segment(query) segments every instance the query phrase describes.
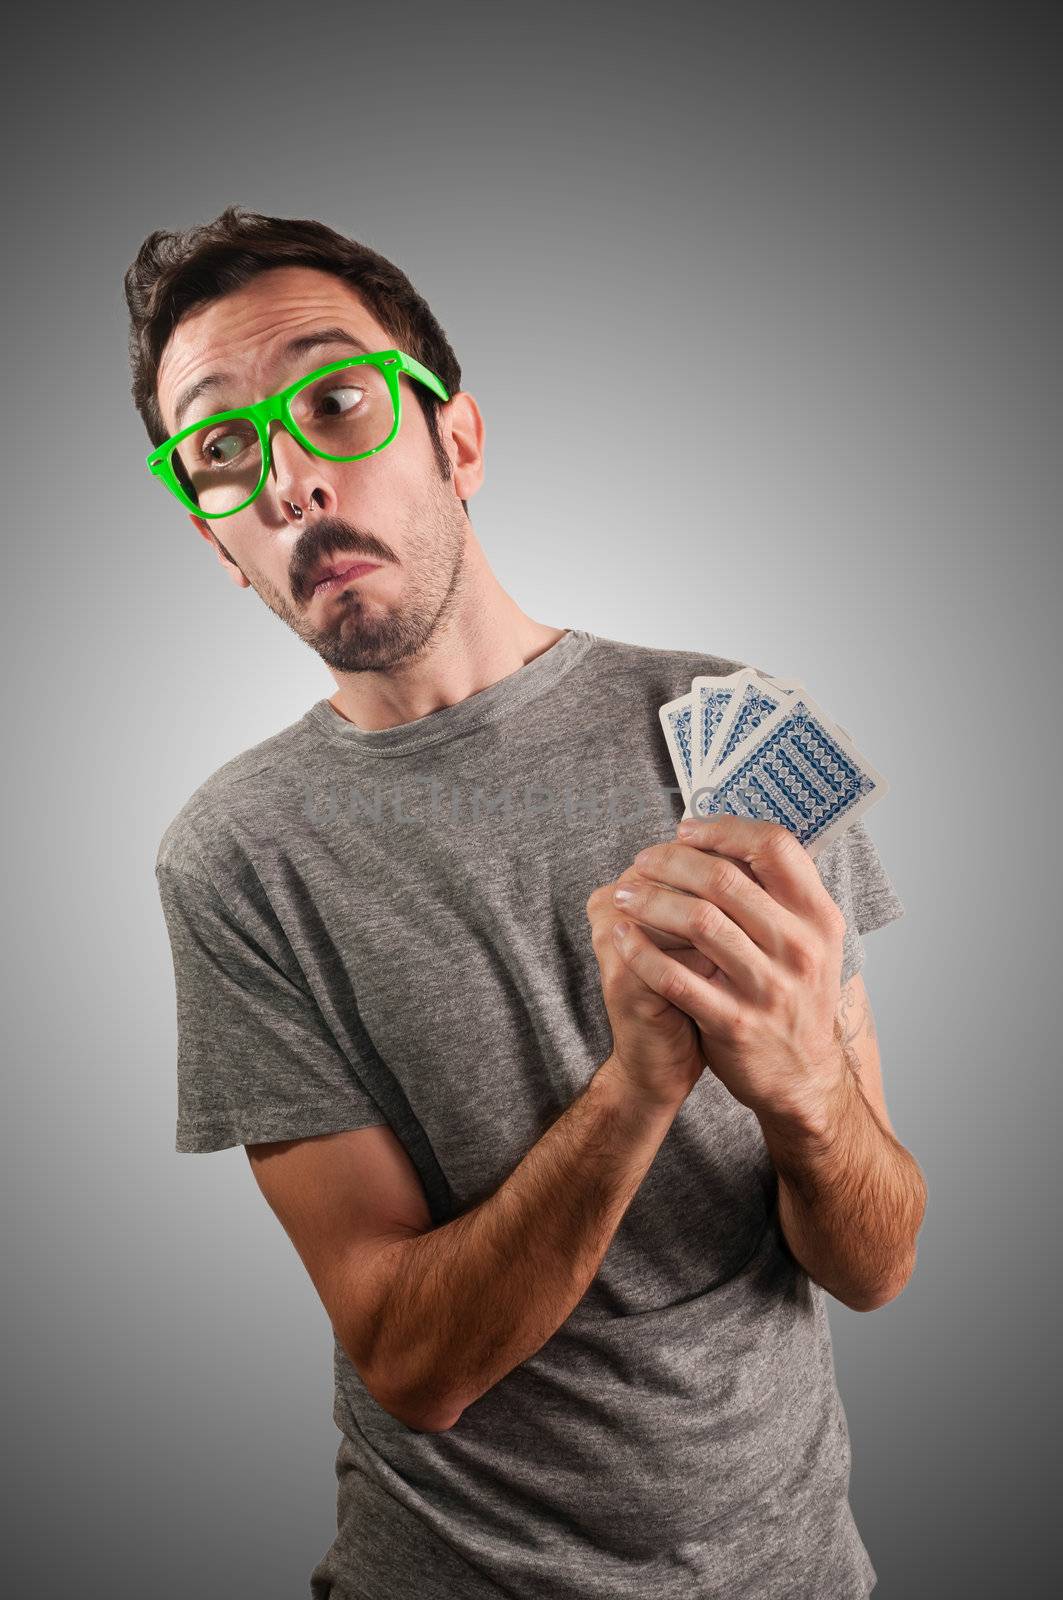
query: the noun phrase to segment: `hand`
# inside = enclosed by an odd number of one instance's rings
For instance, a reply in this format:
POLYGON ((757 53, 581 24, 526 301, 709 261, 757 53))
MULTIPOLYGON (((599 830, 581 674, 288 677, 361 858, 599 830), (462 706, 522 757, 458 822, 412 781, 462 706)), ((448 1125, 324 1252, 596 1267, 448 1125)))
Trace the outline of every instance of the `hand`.
POLYGON ((636 897, 621 913, 638 925, 621 947, 626 966, 663 1000, 683 1011, 694 1023, 707 1064, 733 1095, 759 1115, 815 1122, 843 1084, 847 1067, 835 1032, 845 927, 845 918, 823 884, 808 852, 789 830, 765 820, 727 816, 693 821, 689 837, 652 846, 634 859, 636 897), (701 971, 673 946, 669 952, 652 936, 661 933, 686 942, 707 964, 701 971))
MULTIPOLYGON (((701 1076, 705 1066, 694 1021, 645 983, 625 961, 612 932, 618 922, 625 919, 613 900, 614 888, 637 881, 638 873, 631 867, 613 881, 593 890, 586 903, 593 948, 599 965, 603 994, 613 1034, 613 1060, 618 1073, 639 1096, 654 1106, 679 1106, 701 1076)), ((687 964, 702 975, 715 970, 714 964, 680 938, 647 928, 646 937, 659 949, 674 949, 676 962, 687 964)))

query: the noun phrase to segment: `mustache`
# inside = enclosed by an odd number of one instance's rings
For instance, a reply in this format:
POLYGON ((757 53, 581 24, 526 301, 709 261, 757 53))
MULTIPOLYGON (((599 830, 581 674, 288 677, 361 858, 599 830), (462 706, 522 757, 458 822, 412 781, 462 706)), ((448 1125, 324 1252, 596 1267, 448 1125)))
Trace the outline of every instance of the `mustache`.
POLYGON ((291 583, 293 595, 301 599, 309 598, 314 588, 313 574, 320 564, 340 555, 377 562, 386 562, 392 559, 390 553, 373 537, 355 530, 350 524, 336 519, 322 521, 307 531, 297 548, 292 562, 291 583))

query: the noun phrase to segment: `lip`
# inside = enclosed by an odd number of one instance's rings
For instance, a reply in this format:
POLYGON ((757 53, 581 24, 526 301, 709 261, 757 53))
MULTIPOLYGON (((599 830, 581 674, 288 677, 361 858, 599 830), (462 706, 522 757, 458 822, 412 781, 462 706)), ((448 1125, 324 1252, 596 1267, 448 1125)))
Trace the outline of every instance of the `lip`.
POLYGON ((372 562, 358 561, 350 565, 338 573, 321 581, 315 585, 314 592, 315 596, 321 594, 325 595, 334 593, 347 583, 356 579, 376 569, 381 564, 372 562))

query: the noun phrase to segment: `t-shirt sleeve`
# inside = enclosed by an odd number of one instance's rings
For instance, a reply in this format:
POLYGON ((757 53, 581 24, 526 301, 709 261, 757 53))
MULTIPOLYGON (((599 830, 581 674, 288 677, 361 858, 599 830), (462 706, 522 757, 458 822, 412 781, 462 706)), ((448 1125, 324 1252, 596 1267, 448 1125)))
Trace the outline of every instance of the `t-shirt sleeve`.
POLYGON ((359 1081, 292 960, 282 965, 243 929, 209 880, 175 867, 156 864, 156 877, 171 947, 176 990, 178 1103, 176 1151, 209 1152, 253 1142, 285 1140, 387 1123, 387 1119, 359 1081))
POLYGON ((864 966, 865 952, 862 936, 904 916, 905 908, 885 870, 876 847, 861 816, 827 845, 816 859, 822 882, 845 916, 846 925, 841 982, 842 988, 864 966))

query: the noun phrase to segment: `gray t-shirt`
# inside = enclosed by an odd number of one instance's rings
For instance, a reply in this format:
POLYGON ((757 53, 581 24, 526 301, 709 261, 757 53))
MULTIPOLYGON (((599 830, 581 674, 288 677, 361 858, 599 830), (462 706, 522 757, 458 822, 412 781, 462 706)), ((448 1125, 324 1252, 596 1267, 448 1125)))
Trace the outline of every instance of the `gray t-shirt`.
MULTIPOLYGON (((387 1123, 410 1153, 438 1226, 494 1193, 610 1054, 612 1038, 584 905, 592 889, 618 876, 644 845, 671 838, 683 809, 656 712, 701 674, 730 674, 746 662, 612 641, 572 628, 537 658, 465 700, 389 730, 361 731, 321 699, 298 721, 221 766, 185 803, 160 840, 156 872, 175 964, 178 1050, 177 1151, 207 1151, 387 1123)), ((877 1577, 849 1510, 850 1437, 836 1384, 824 1293, 792 1259, 778 1224, 777 1183, 757 1119, 707 1070, 678 1113, 583 1298, 553 1336, 439 1434, 409 1430, 378 1406, 335 1340, 338 1536, 311 1575, 311 1596, 368 1600, 539 1600, 848 1599, 869 1594, 877 1577)), ((842 983, 863 965, 862 936, 904 912, 860 819, 817 857, 819 874, 847 919, 842 983)))

